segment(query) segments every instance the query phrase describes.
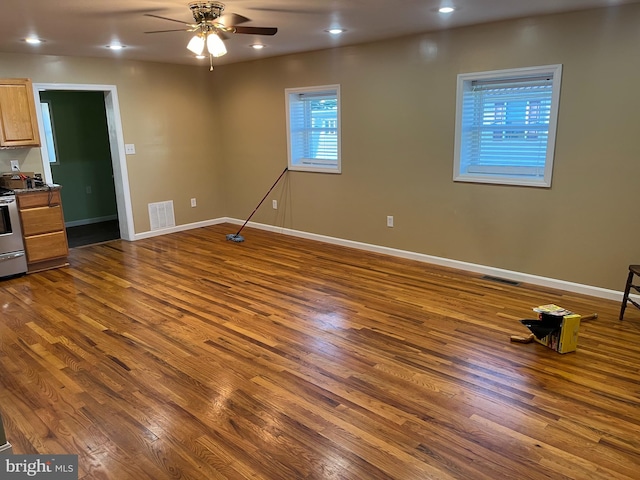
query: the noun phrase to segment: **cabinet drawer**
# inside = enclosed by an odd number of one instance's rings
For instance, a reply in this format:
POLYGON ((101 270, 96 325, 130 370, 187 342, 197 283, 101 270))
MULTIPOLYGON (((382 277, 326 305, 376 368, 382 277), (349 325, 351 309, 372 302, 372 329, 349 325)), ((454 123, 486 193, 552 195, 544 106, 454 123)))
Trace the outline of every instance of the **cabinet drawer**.
POLYGON ((64 257, 68 255, 68 247, 66 235, 64 231, 41 235, 37 235, 25 238, 25 244, 28 262, 31 263, 54 258, 64 257))
POLYGON ((35 192, 18 194, 17 197, 18 205, 20 209, 24 209, 38 207, 42 207, 56 205, 60 205, 61 203, 59 190, 50 190, 48 191, 35 192))
POLYGON ((32 208, 27 210, 23 210, 20 212, 23 228, 23 233, 25 237, 64 230, 64 222, 60 205, 57 206, 32 208))

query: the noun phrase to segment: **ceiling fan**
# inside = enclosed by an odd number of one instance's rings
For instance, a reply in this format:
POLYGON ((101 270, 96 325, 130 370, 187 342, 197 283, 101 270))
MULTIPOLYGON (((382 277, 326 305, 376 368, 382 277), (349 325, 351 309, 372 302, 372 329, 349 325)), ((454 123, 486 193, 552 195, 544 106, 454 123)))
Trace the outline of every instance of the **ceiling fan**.
POLYGON ((276 27, 264 27, 240 26, 240 24, 250 22, 249 18, 233 13, 223 15, 222 13, 225 7, 224 3, 207 1, 209 2, 189 2, 189 7, 196 23, 188 23, 174 19, 151 14, 144 15, 183 24, 187 28, 178 29, 149 31, 143 33, 160 33, 178 31, 195 32, 188 44, 187 48, 195 54, 200 56, 204 52, 205 44, 210 57, 210 70, 213 70, 212 58, 221 56, 227 53, 223 40, 228 38, 226 34, 274 35, 278 32, 276 27))

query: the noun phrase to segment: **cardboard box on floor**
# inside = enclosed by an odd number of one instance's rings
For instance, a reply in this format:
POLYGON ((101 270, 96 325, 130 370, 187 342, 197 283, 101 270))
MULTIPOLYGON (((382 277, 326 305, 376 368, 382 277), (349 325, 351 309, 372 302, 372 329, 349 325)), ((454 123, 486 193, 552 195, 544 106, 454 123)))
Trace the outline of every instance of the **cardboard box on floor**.
POLYGON ((577 347, 579 327, 580 327, 581 315, 575 314, 570 314, 563 317, 561 324, 560 329, 555 331, 540 339, 534 337, 535 341, 552 349, 562 354, 576 351, 577 347))

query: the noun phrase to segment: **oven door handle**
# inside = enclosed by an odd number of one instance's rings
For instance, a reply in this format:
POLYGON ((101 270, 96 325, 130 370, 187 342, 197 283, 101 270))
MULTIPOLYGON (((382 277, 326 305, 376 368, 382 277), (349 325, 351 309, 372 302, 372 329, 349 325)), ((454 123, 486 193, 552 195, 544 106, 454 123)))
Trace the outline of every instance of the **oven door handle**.
POLYGON ((19 258, 25 255, 25 253, 20 251, 21 252, 15 252, 4 254, 0 254, 0 262, 5 261, 12 260, 18 258, 19 258))

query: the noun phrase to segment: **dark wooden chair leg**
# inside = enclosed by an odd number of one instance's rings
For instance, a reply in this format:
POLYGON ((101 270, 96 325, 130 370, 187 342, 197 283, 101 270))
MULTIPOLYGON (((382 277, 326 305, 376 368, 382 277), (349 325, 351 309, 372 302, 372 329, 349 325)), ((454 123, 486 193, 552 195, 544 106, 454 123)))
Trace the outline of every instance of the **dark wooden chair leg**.
POLYGON ((630 270, 627 280, 623 297, 620 311, 619 320, 623 320, 623 317, 625 312, 632 283, 634 274, 634 272, 630 270))

